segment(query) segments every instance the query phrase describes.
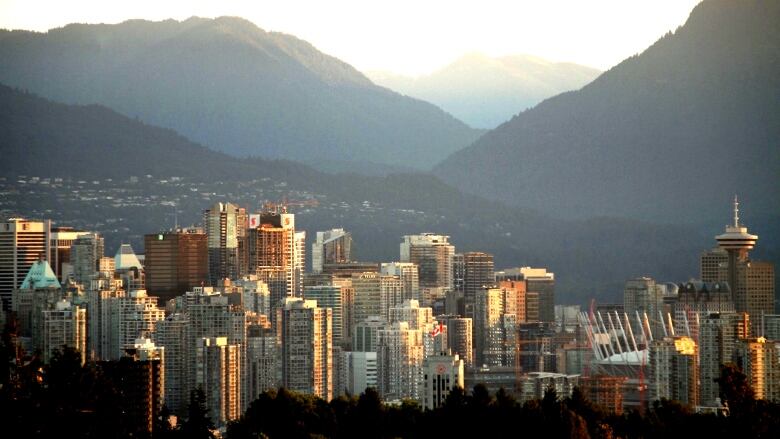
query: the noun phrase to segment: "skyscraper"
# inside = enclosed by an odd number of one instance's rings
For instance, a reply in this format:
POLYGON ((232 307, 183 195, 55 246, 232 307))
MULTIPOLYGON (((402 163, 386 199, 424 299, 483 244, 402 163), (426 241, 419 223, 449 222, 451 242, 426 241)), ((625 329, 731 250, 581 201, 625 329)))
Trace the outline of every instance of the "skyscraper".
POLYGON ((404 300, 421 300, 419 280, 419 273, 417 264, 409 262, 392 262, 390 263, 382 263, 380 267, 381 274, 385 276, 398 276, 402 283, 403 289, 402 295, 404 300))
POLYGON ((665 285, 656 283, 654 279, 647 277, 639 277, 626 282, 624 289, 624 310, 629 316, 633 317, 637 311, 641 316, 646 312, 650 320, 651 330, 653 334, 661 334, 661 326, 658 319, 659 311, 663 313, 664 297, 666 294, 666 289, 665 285))
POLYGON ((77 231, 69 227, 55 227, 51 229, 50 238, 50 254, 48 260, 57 278, 62 281, 66 280, 63 276, 63 264, 67 264, 71 263, 70 254, 71 245, 78 237, 89 234, 89 232, 83 231, 77 231))
POLYGON ((86 357, 87 320, 86 310, 73 305, 70 301, 63 300, 58 302, 54 308, 42 311, 42 351, 44 359, 44 363, 48 363, 56 350, 60 350, 65 346, 75 349, 81 354, 82 365, 85 361, 86 357))
POLYGON ((229 344, 227 337, 204 337, 199 340, 196 351, 195 360, 195 388, 202 389, 206 397, 206 403, 210 417, 217 426, 223 426, 232 420, 238 419, 243 412, 241 405, 241 378, 242 370, 241 347, 235 344, 229 344))
POLYGON ((400 262, 412 262, 418 266, 420 288, 429 289, 437 289, 445 291, 454 289, 453 272, 453 258, 455 251, 455 247, 449 243, 449 236, 425 233, 418 235, 410 235, 404 236, 404 240, 400 245, 400 262))
POLYGON ((377 346, 377 371, 378 391, 383 398, 389 401, 407 398, 421 400, 424 352, 423 331, 411 328, 409 322, 395 322, 378 331, 377 346))
POLYGON ((774 342, 766 340, 763 336, 738 340, 735 347, 735 356, 737 365, 741 368, 754 392, 757 399, 764 399, 776 402, 780 401, 780 361, 778 357, 778 349, 774 342))
POLYGON ((158 345, 164 346, 164 370, 165 380, 164 384, 165 404, 174 414, 183 416, 186 412, 186 408, 189 400, 187 379, 189 376, 188 337, 189 320, 186 314, 180 313, 174 313, 157 323, 154 339, 158 345))
POLYGON ((282 385, 288 389, 302 393, 316 395, 329 401, 333 395, 332 316, 332 309, 319 307, 316 301, 297 298, 286 298, 282 308, 277 311, 280 315, 277 319, 279 326, 278 334, 282 351, 282 385))
POLYGON ((447 316, 437 316, 437 320, 444 323, 447 328, 447 345, 449 349, 463 360, 466 367, 472 367, 474 363, 473 346, 473 320, 470 318, 465 318, 458 316, 445 315, 447 316))
POLYGON ((50 221, 34 221, 17 218, 12 218, 0 223, 0 298, 3 310, 8 310, 10 306, 12 291, 19 287, 31 266, 41 257, 45 258, 50 252, 50 221))
POLYGON ((351 262, 353 257, 352 250, 352 238, 351 233, 341 228, 324 231, 318 231, 316 235, 316 240, 312 245, 312 272, 321 274, 324 264, 343 263, 351 262))
POLYGON ((517 298, 512 296, 517 294, 515 290, 496 288, 485 288, 477 294, 475 306, 474 334, 475 360, 477 365, 500 366, 510 366, 514 365, 517 342, 517 298))
POLYGON ((649 353, 650 387, 653 400, 664 398, 679 401, 684 404, 695 406, 699 403, 698 366, 698 348, 694 340, 689 337, 680 336, 654 339, 650 344, 649 353))
POLYGON ((112 303, 114 308, 111 312, 112 328, 111 327, 112 349, 109 359, 118 360, 127 348, 132 348, 138 338, 152 338, 157 323, 165 318, 165 311, 157 306, 157 298, 148 296, 145 290, 132 290, 126 296, 113 299, 112 303))
POLYGON ((369 317, 374 316, 386 318, 386 313, 382 312, 381 283, 381 277, 378 273, 372 272, 366 272, 368 273, 352 274, 352 285, 354 289, 354 301, 353 326, 365 321, 369 317))
MULTIPOLYGON (((748 229, 739 223, 739 215, 738 202, 735 195, 733 224, 726 227, 725 233, 716 237, 720 248, 727 252, 728 260, 725 267, 719 264, 719 281, 727 281, 730 287, 737 312, 747 312, 754 321, 760 321, 762 315, 774 313, 774 265, 767 262, 751 261, 748 256, 748 251, 753 249, 759 236, 749 234, 748 229)), ((702 268, 704 276, 705 261, 704 257, 714 252, 703 254, 702 263, 702 268)), ((760 325, 755 325, 756 330, 760 325)))
POLYGON ((93 276, 98 272, 100 259, 104 256, 104 239, 97 233, 83 234, 74 240, 71 247, 70 261, 73 271, 73 277, 76 282, 88 286, 93 276))
MULTIPOLYGON (((679 285, 677 299, 673 306, 674 326, 676 333, 688 335, 696 341, 699 341, 699 326, 702 319, 713 313, 732 313, 736 311, 731 296, 731 292, 727 283, 723 282, 708 283, 697 281, 690 281, 679 285)), ((653 334, 661 334, 661 330, 653 327, 653 334)))
POLYGON ((466 317, 473 317, 475 298, 478 292, 484 288, 494 286, 496 282, 494 270, 494 266, 493 255, 481 252, 466 252, 461 255, 459 259, 463 265, 462 269, 456 270, 463 273, 462 285, 464 298, 464 309, 466 317))
POLYGON ((297 256, 303 251, 301 242, 305 242, 305 236, 296 238, 294 214, 265 212, 258 215, 253 214, 253 224, 257 223, 256 227, 251 227, 248 231, 249 253, 249 272, 256 273, 271 270, 284 273, 286 284, 286 296, 291 297, 296 295, 299 290, 299 285, 302 281, 302 275, 301 268, 297 265, 301 262, 297 256), (256 216, 260 220, 254 220, 256 216))
POLYGON ((208 252, 209 280, 210 285, 216 285, 218 280, 226 278, 235 279, 246 270, 246 249, 247 217, 245 209, 230 203, 217 203, 204 212, 204 223, 207 236, 208 252))
POLYGON ((749 333, 747 315, 743 313, 727 312, 723 313, 711 313, 701 317, 698 335, 699 345, 699 359, 700 403, 705 406, 716 406, 716 400, 719 396, 719 386, 714 380, 720 376, 721 365, 735 361, 735 349, 738 340, 746 338, 749 333))
POLYGON ((316 301, 318 307, 331 309, 332 318, 332 341, 334 346, 340 346, 344 343, 344 338, 348 333, 349 328, 345 321, 344 317, 345 299, 342 288, 338 286, 330 286, 320 285, 318 286, 306 286, 304 292, 304 299, 316 301))
POLYGON ((209 280, 207 237, 203 229, 191 228, 145 235, 144 244, 145 286, 150 295, 158 296, 163 302, 183 294, 190 289, 209 280))
POLYGON ((117 387, 127 408, 125 415, 129 428, 135 432, 145 435, 151 435, 155 419, 158 415, 162 407, 164 396, 165 383, 164 364, 164 348, 156 345, 149 339, 138 339, 132 346, 128 347, 118 362, 103 363, 103 369, 109 371, 109 375, 112 381, 117 387))

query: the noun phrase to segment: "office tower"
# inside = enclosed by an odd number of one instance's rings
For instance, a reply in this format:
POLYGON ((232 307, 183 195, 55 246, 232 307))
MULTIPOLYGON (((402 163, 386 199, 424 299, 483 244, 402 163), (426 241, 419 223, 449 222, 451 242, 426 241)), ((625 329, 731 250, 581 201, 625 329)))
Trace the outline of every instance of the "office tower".
POLYGON ((747 377, 748 382, 755 393, 756 399, 764 399, 774 402, 780 401, 780 364, 778 356, 778 349, 775 343, 767 340, 763 337, 739 339, 735 346, 735 354, 736 363, 747 377))
POLYGON ((245 209, 231 203, 217 203, 204 212, 204 224, 207 237, 208 257, 208 280, 211 285, 216 285, 218 280, 226 278, 235 279, 246 271, 247 263, 246 243, 247 231, 247 215, 245 209))
POLYGON ((426 233, 418 235, 410 235, 404 236, 404 240, 400 245, 400 262, 411 262, 418 266, 420 288, 450 290, 454 289, 453 272, 452 266, 455 247, 449 241, 449 236, 426 233))
POLYGON ((352 351, 369 352, 376 352, 377 350, 378 331, 384 328, 386 321, 382 318, 378 316, 371 316, 359 322, 356 322, 353 328, 354 335, 352 339, 352 351))
POLYGON ((312 271, 315 273, 322 273, 324 264, 347 263, 352 261, 352 238, 351 233, 344 231, 344 229, 339 228, 326 231, 318 231, 316 235, 316 240, 312 245, 312 271))
POLYGON ((555 284, 554 273, 548 272, 543 268, 537 268, 523 267, 519 270, 526 282, 526 291, 538 293, 539 322, 555 322, 554 309, 554 296, 555 284))
POLYGON ((134 345, 136 339, 143 338, 151 338, 154 334, 157 323, 165 318, 165 311, 157 307, 157 298, 148 296, 145 290, 132 290, 123 296, 112 300, 111 322, 112 326, 111 331, 111 346, 110 359, 115 360, 119 359, 124 351, 134 345))
POLYGON ((48 260, 55 274, 60 281, 65 281, 62 269, 64 264, 69 264, 71 260, 70 253, 71 245, 78 237, 89 234, 89 232, 83 231, 77 231, 69 227, 52 227, 50 235, 50 250, 48 260))
POLYGON ((199 228, 177 229, 178 230, 144 235, 144 256, 145 286, 150 295, 159 297, 161 301, 166 301, 184 293, 194 287, 200 285, 208 280, 208 256, 207 237, 203 229, 199 228))
POLYGON ((249 262, 248 267, 250 273, 272 270, 276 272, 283 272, 286 285, 285 297, 295 296, 299 291, 303 267, 298 266, 301 262, 300 254, 306 249, 300 248, 305 240, 305 235, 298 234, 296 239, 294 214, 269 212, 264 212, 258 215, 253 214, 253 224, 257 223, 257 227, 251 227, 248 231, 249 262))
POLYGON ((729 256, 726 250, 718 247, 708 251, 703 252, 700 258, 700 274, 702 282, 710 282, 727 281, 727 275, 729 256))
POLYGON ((358 395, 364 392, 368 388, 377 388, 377 353, 371 351, 367 352, 361 351, 348 351, 342 353, 343 361, 341 387, 347 392, 352 395, 358 395))
POLYGON ((354 303, 353 326, 362 322, 369 317, 376 316, 385 318, 386 314, 382 309, 382 289, 381 276, 377 273, 371 272, 352 274, 352 286, 354 290, 354 303))
POLYGON ((349 332, 349 327, 344 316, 345 300, 344 291, 341 287, 320 285, 318 286, 306 286, 304 290, 304 299, 316 301, 318 307, 331 309, 332 318, 332 342, 334 346, 341 346, 344 342, 345 337, 349 332))
POLYGON ((423 402, 423 408, 426 410, 433 410, 443 405, 452 389, 458 387, 464 389, 464 361, 456 354, 452 355, 442 354, 427 357, 424 361, 423 402))
POLYGON ((650 343, 649 354, 649 384, 652 400, 658 400, 662 398, 676 400, 691 407, 699 404, 698 367, 698 349, 694 340, 689 337, 679 336, 671 337, 657 338, 650 343))
POLYGON ((40 340, 41 316, 41 311, 52 308, 64 295, 61 286, 49 264, 44 260, 39 260, 30 266, 26 275, 19 288, 15 288, 12 293, 10 309, 15 313, 20 329, 19 334, 23 337, 32 337, 36 346, 40 340))
POLYGON ((763 325, 762 335, 769 340, 780 341, 780 314, 771 314, 763 316, 763 320, 762 327, 763 325))
POLYGON ((276 336, 272 328, 259 325, 252 325, 248 327, 247 344, 247 367, 246 372, 248 376, 247 380, 249 401, 252 401, 265 391, 278 388, 281 379, 280 372, 281 366, 278 361, 279 349, 276 336))
POLYGON ((103 363, 103 368, 119 392, 126 408, 123 420, 134 433, 148 436, 152 433, 155 420, 163 406, 165 384, 164 365, 164 348, 157 346, 149 339, 138 339, 132 346, 127 348, 119 361, 103 363))
POLYGON ((477 294, 475 306, 474 333, 475 361, 477 365, 500 366, 509 366, 514 365, 517 342, 517 307, 516 289, 485 288, 477 294))
POLYGON ((699 344, 699 358, 700 404, 706 406, 717 406, 717 399, 719 399, 719 386, 714 380, 720 376, 720 369, 722 365, 734 361, 735 348, 738 340, 747 338, 749 331, 746 313, 725 312, 721 313, 716 312, 705 315, 701 318, 698 336, 699 344))
POLYGON ((33 263, 41 258, 45 258, 50 252, 49 243, 50 221, 34 221, 17 218, 12 218, 0 223, 0 296, 3 311, 10 309, 12 291, 19 287, 33 263))
MULTIPOLYGON (((678 295, 673 307, 674 325, 675 333, 679 335, 686 335, 697 341, 699 334, 699 325, 702 319, 713 313, 732 313, 736 311, 728 283, 723 282, 708 283, 692 280, 678 285, 678 295)), ((653 328, 653 334, 659 337, 662 333, 662 329, 653 328)), ((650 322, 658 322, 658 317, 650 322)), ((653 315, 658 316, 657 312, 653 315)))
POLYGON ((195 359, 195 389, 200 388, 204 392, 210 417, 217 426, 223 426, 232 420, 238 419, 243 412, 241 405, 241 378, 242 370, 241 347, 235 344, 228 344, 228 337, 205 337, 200 339, 197 345, 195 359))
POLYGON ((350 279, 354 274, 369 273, 379 273, 380 264, 372 262, 362 262, 352 261, 354 262, 336 263, 324 264, 322 274, 330 275, 335 279, 350 279))
POLYGON ((384 276, 398 276, 402 283, 402 300, 421 300, 419 281, 419 272, 416 264, 408 262, 393 262, 391 263, 382 263, 380 267, 380 273, 384 276))
MULTIPOLYGON (((739 223, 739 214, 737 198, 735 196, 733 224, 726 227, 725 233, 716 236, 719 247, 727 252, 728 258, 724 268, 722 262, 719 266, 718 281, 727 281, 731 290, 737 312, 747 312, 754 321, 759 321, 762 315, 774 313, 774 265, 768 262, 750 261, 748 251, 753 249, 759 236, 749 234, 748 229, 739 223)), ((709 256, 712 252, 703 254, 702 263, 703 271, 705 263, 704 256, 709 256)), ((760 325, 755 325, 754 329, 758 329, 760 325)))
POLYGON ((86 359, 86 326, 87 322, 86 310, 78 307, 66 300, 57 301, 54 309, 42 310, 42 350, 44 363, 49 363, 55 351, 60 350, 65 346, 75 349, 81 354, 82 365, 86 359))
POLYGON ((474 363, 473 348, 473 320, 470 318, 465 318, 455 315, 443 315, 436 318, 439 322, 445 323, 446 329, 447 345, 451 352, 458 355, 464 362, 465 367, 472 367, 474 363))
POLYGON ((104 240, 98 233, 90 233, 76 238, 71 246, 71 263, 73 271, 73 277, 76 282, 84 285, 88 285, 92 277, 96 275, 99 267, 99 261, 104 255, 104 240))
POLYGON ((626 282, 623 295, 624 299, 623 304, 624 310, 632 319, 637 311, 642 316, 646 313, 649 319, 652 333, 658 335, 662 333, 661 325, 658 317, 660 312, 666 315, 663 311, 664 299, 667 290, 665 285, 656 283, 654 279, 647 277, 639 277, 626 282))
POLYGON ((239 288, 242 295, 242 305, 245 310, 271 317, 271 304, 270 291, 268 285, 263 281, 259 279, 257 275, 248 275, 239 279, 234 282, 235 286, 239 288))
POLYGON ((406 398, 420 400, 422 387, 424 350, 423 331, 411 328, 409 322, 395 322, 379 330, 377 341, 377 370, 378 390, 383 399, 387 401, 400 400, 406 398))
POLYGON ((297 297, 302 297, 304 285, 303 280, 306 269, 306 231, 296 231, 294 235, 294 255, 293 259, 294 267, 293 272, 295 289, 294 294, 297 297))
POLYGON ((457 270, 463 274, 462 289, 464 297, 464 311, 466 317, 473 317, 474 307, 476 295, 484 288, 494 286, 496 282, 494 268, 493 255, 487 253, 477 252, 467 252, 462 254, 459 258, 462 262, 462 269, 457 270))
POLYGON ((318 396, 329 401, 332 397, 333 390, 332 325, 332 309, 319 307, 316 301, 297 298, 287 298, 284 302, 284 307, 278 310, 279 335, 282 352, 282 385, 290 390, 318 396))

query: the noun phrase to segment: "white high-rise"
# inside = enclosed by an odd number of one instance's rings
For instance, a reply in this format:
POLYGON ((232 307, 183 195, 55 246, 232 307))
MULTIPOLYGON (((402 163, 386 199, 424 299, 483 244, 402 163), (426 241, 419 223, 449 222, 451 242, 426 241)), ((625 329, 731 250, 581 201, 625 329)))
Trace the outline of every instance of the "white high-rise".
POLYGON ((393 262, 389 263, 382 263, 380 269, 381 274, 387 276, 398 276, 402 283, 403 287, 403 300, 421 300, 419 280, 419 270, 416 264, 409 262, 393 262))
POLYGON ((62 300, 57 303, 54 309, 50 309, 42 311, 42 323, 43 327, 42 332, 43 339, 42 350, 45 364, 51 360, 54 351, 60 350, 65 346, 75 349, 80 352, 83 364, 85 362, 86 356, 86 310, 82 308, 77 307, 68 301, 62 300))
POLYGON ((210 416, 217 426, 224 426, 230 421, 239 418, 243 412, 241 405, 241 383, 242 365, 240 345, 229 344, 227 337, 209 337, 198 340, 195 359, 196 366, 195 387, 203 390, 210 416))
POLYGON ((383 398, 388 401, 398 400, 406 398, 421 400, 421 393, 423 377, 423 362, 425 355, 423 330, 411 329, 409 322, 395 322, 378 331, 377 352, 377 371, 378 391, 383 398))

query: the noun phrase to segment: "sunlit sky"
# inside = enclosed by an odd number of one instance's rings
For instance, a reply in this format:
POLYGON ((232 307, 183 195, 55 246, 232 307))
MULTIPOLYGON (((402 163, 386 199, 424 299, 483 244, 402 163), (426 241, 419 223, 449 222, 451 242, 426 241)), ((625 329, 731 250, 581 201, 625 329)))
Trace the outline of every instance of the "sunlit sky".
POLYGON ((641 52, 665 33, 683 24, 698 0, 485 0, 478 1, 400 0, 272 0, 239 1, 233 0, 141 0, 117 2, 108 0, 0 0, 0 28, 44 31, 71 23, 116 23, 133 18, 156 20, 171 18, 182 20, 192 16, 213 17, 228 15, 244 17, 264 29, 292 34, 313 44, 320 50, 344 60, 361 70, 384 70, 410 75, 429 73, 468 52, 481 52, 489 55, 530 54, 556 61, 570 61, 606 70, 629 56, 641 52))

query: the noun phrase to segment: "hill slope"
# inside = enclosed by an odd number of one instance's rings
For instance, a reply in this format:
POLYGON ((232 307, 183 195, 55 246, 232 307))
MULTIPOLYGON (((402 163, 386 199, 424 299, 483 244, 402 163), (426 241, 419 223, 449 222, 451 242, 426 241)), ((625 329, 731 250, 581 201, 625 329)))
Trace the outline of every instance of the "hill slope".
POLYGON ((415 78, 395 75, 383 72, 368 72, 367 74, 374 82, 397 92, 433 103, 474 127, 491 129, 508 120, 514 115, 537 104, 543 100, 563 92, 578 89, 595 79, 600 72, 595 69, 571 63, 555 63, 534 56, 522 55, 493 58, 477 53, 473 53, 464 56, 432 74, 415 78))
POLYGON ((51 99, 72 104, 101 104, 151 124, 171 128, 196 141, 236 156, 256 156, 302 160, 351 160, 428 168, 450 153, 468 145, 481 134, 431 104, 406 97, 377 86, 348 64, 322 53, 308 43, 289 35, 264 31, 244 19, 228 17, 213 19, 192 18, 181 22, 170 20, 159 22, 133 20, 115 25, 73 24, 44 33, 21 31, 0 31, 0 82, 27 89, 51 99))
POLYGON ((685 25, 662 38, 640 55, 627 59, 579 91, 566 93, 545 101, 490 132, 469 147, 452 155, 435 169, 436 174, 457 187, 476 194, 540 210, 559 217, 590 217, 600 215, 614 215, 668 222, 694 222, 706 217, 727 219, 728 200, 737 192, 757 215, 776 215, 780 210, 780 22, 780 3, 755 0, 707 0, 696 6, 685 25))
POLYGON ((550 267, 556 273, 559 301, 585 303, 592 296, 605 300, 616 300, 626 279, 639 275, 651 275, 663 280, 681 281, 696 275, 698 252, 712 244, 712 239, 688 227, 660 226, 629 220, 563 221, 462 193, 428 174, 401 174, 378 178, 348 174, 330 175, 291 162, 239 159, 209 150, 191 142, 172 131, 146 125, 99 106, 68 106, 0 86, 0 216, 17 215, 39 218, 52 218, 61 224, 104 232, 108 248, 129 241, 140 253, 143 235, 174 225, 173 209, 177 210, 179 224, 199 223, 202 211, 217 201, 234 201, 253 210, 266 200, 295 199, 317 199, 320 205, 296 211, 298 225, 309 232, 343 226, 353 232, 359 259, 381 261, 398 259, 398 243, 403 235, 431 231, 450 234, 459 251, 481 250, 495 254, 497 267, 533 265, 550 267))

